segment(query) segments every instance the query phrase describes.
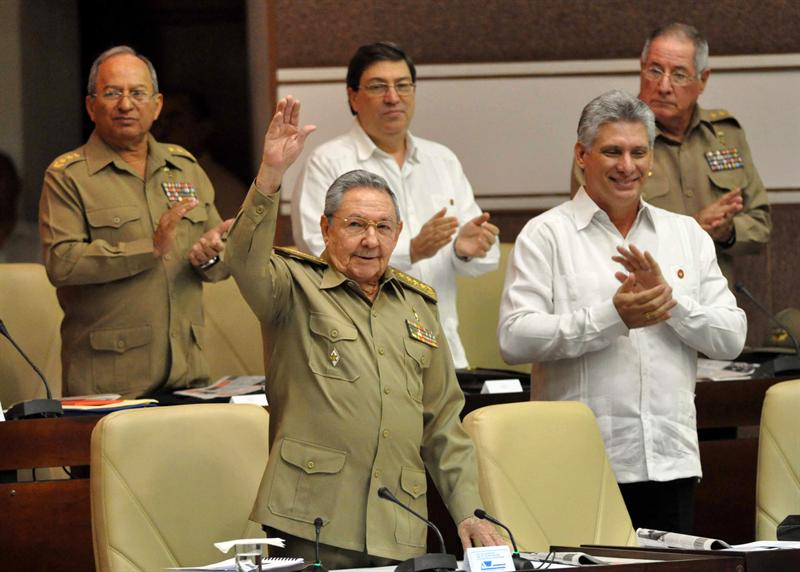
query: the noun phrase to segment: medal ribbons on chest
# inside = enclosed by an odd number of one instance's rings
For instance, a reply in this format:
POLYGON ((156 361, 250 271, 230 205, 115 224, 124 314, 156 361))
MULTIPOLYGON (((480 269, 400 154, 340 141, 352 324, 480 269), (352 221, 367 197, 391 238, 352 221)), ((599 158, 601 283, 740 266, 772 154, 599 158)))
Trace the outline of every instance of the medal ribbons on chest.
POLYGON ((407 329, 410 337, 427 345, 434 348, 438 348, 437 336, 430 330, 426 328, 417 321, 406 320, 407 329))
POLYGON ((723 149, 714 151, 709 151, 704 154, 707 162, 712 171, 716 172, 721 171, 739 169, 744 167, 743 161, 738 149, 734 148, 723 149))
POLYGON ((193 198, 197 199, 197 194, 193 184, 184 182, 166 181, 161 183, 162 189, 168 199, 171 203, 180 201, 184 199, 193 198))

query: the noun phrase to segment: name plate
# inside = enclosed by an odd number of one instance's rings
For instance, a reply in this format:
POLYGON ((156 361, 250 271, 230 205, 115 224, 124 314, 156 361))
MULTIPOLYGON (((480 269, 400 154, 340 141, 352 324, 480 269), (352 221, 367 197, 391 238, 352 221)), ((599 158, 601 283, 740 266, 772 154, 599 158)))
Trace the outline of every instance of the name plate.
POLYGON ((480 393, 485 394, 516 393, 524 391, 523 390, 519 379, 499 379, 495 380, 485 380, 480 393))
POLYGON ((464 564, 466 572, 514 572, 515 568, 509 546, 504 545, 502 546, 476 547, 468 548, 465 553, 464 564))

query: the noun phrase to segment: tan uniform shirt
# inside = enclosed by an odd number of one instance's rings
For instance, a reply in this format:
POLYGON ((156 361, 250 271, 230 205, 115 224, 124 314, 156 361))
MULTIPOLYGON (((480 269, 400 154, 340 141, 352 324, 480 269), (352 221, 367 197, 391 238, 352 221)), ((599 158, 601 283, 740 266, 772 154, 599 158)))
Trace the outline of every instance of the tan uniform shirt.
MULTIPOLYGON (((734 217, 735 241, 732 246, 716 244, 718 264, 731 285, 733 278, 733 255, 757 253, 768 241, 771 229, 770 209, 766 190, 755 167, 744 131, 736 120, 726 110, 704 110, 697 105, 689 129, 682 142, 677 142, 667 137, 658 128, 654 146, 654 162, 651 174, 643 189, 643 198, 650 204, 674 212, 692 216, 730 190, 741 187, 744 204, 744 210, 734 217), (738 156, 741 161, 729 160, 720 165, 719 170, 713 170, 706 156, 707 152, 738 156)), ((573 162, 571 185, 572 194, 585 182, 582 170, 573 162)), ((720 163, 715 155, 710 160, 720 163)))
POLYGON ((202 353, 203 337, 202 280, 217 280, 228 275, 223 265, 217 264, 205 274, 193 268, 187 260, 188 251, 197 239, 221 220, 213 205, 213 187, 190 153, 179 147, 158 143, 150 136, 145 181, 95 133, 83 146, 56 159, 46 171, 40 205, 40 227, 47 270, 65 314, 61 329, 64 395, 114 392, 129 398, 161 390, 208 383, 208 368, 202 353), (162 183, 191 185, 200 203, 178 223, 175 247, 159 260, 153 256, 153 232, 170 203, 162 183))
POLYGON ((454 520, 460 522, 480 506, 474 449, 458 418, 464 402, 438 318, 433 289, 395 270, 387 269, 374 302, 369 301, 357 285, 328 265, 324 260, 280 248, 271 254, 279 202, 278 194, 266 198, 252 187, 228 240, 224 257, 243 294, 262 323, 267 369, 267 394, 271 406, 269 459, 251 518, 292 535, 313 540, 315 517, 324 519, 321 543, 395 559, 404 559, 425 552, 426 525, 376 494, 383 485, 419 513, 426 514, 426 466, 454 520), (436 340, 420 341, 409 333, 416 323, 436 340))

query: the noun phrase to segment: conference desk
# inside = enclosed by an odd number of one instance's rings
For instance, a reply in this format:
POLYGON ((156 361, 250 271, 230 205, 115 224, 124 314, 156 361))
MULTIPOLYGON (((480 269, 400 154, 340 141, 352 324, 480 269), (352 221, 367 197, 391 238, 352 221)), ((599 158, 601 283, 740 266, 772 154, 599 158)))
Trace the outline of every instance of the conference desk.
MULTIPOLYGON (((758 426, 764 394, 768 388, 782 379, 767 378, 753 380, 698 383, 696 396, 700 432, 724 429, 722 438, 718 433, 700 442, 705 476, 697 491, 695 532, 702 535, 722 538, 734 544, 753 540, 754 530, 757 437, 738 438, 738 429, 758 426)), ((17 570, 21 562, 27 562, 26 570, 68 571, 94 569, 92 549, 88 478, 21 483, 0 483, 0 570, 17 570)), ((0 471, 37 467, 84 466, 89 464, 90 434, 100 416, 81 416, 52 419, 0 422, 0 471)), ((429 500, 430 517, 444 529, 450 552, 461 553, 455 526, 431 486, 429 500)), ((529 399, 528 393, 491 395, 467 394, 464 414, 483 406, 529 399)))

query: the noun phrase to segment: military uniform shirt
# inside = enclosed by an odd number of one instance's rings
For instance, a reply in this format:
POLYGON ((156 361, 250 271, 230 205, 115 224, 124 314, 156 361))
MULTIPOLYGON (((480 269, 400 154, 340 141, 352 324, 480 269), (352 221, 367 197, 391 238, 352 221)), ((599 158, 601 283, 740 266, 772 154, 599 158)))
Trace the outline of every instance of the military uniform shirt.
MULTIPOLYGON (((733 189, 742 188, 743 211, 734 217, 735 241, 731 246, 716 244, 717 257, 720 267, 730 284, 733 279, 733 255, 757 253, 769 241, 771 221, 767 192, 755 166, 744 132, 737 120, 724 110, 706 110, 696 106, 688 131, 681 142, 673 141, 658 128, 654 146, 654 161, 650 176, 643 187, 642 196, 650 204, 677 213, 692 216, 733 189), (705 157, 710 152, 710 161, 705 157)), ((573 162, 572 193, 585 182, 582 170, 573 162)))
POLYGON ((201 302, 202 280, 217 280, 228 275, 222 264, 203 272, 192 267, 187 259, 188 251, 203 233, 222 222, 213 205, 213 187, 191 154, 178 146, 162 144, 149 137, 145 181, 110 147, 94 132, 85 145, 56 159, 46 171, 40 205, 40 227, 47 271, 65 313, 62 328, 63 395, 116 393, 130 398, 164 389, 208 384, 208 368, 202 353, 204 323, 201 302), (179 182, 193 189, 199 202, 178 224, 174 249, 160 259, 153 256, 153 232, 170 204, 163 183, 173 190, 179 182))
POLYGON ((270 449, 268 463, 251 516, 253 520, 301 538, 314 539, 314 518, 322 517, 321 543, 401 560, 425 552, 426 524, 376 494, 379 488, 386 485, 400 500, 422 514, 426 513, 426 466, 454 520, 460 522, 480 506, 474 448, 458 420, 464 397, 457 383, 446 340, 438 320, 434 292, 430 287, 390 268, 384 273, 376 299, 371 303, 358 286, 321 259, 280 248, 271 254, 279 201, 278 194, 266 197, 252 187, 228 239, 225 258, 244 296, 262 323, 270 416, 270 449))

